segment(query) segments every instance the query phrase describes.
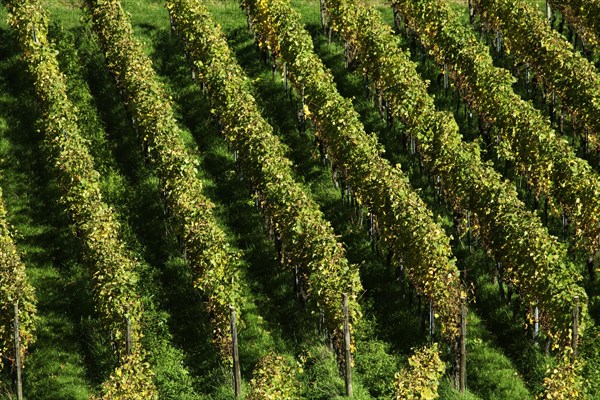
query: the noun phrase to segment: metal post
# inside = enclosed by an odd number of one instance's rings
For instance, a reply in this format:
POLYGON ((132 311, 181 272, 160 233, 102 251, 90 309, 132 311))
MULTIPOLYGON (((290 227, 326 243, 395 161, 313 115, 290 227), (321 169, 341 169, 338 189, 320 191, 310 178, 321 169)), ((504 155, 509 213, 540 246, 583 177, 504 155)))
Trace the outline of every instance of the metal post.
POLYGON ((236 319, 235 308, 232 306, 230 306, 231 316, 230 320, 231 326, 232 345, 233 363, 233 379, 235 399, 241 397, 241 373, 239 360, 238 343, 237 332, 236 319))
POLYGON ((129 315, 129 306, 127 310, 126 325, 126 353, 128 356, 132 354, 132 342, 131 323, 131 319, 129 315))
POLYGON ((22 364, 21 355, 20 348, 21 350, 20 337, 20 329, 18 302, 14 303, 14 332, 15 354, 16 367, 17 379, 17 400, 23 400, 22 385, 22 364))
POLYGON ((429 321, 429 328, 430 344, 433 344, 434 340, 435 326, 435 320, 434 309, 432 300, 430 300, 429 321))
POLYGON ((463 301, 461 305, 460 332, 460 353, 459 376, 459 389, 461 393, 464 393, 466 386, 466 338, 467 330, 466 325, 467 313, 466 306, 463 301))
POLYGON ((502 39, 501 32, 499 31, 497 31, 496 38, 496 49, 498 53, 501 53, 502 47, 502 39))
POLYGON ((579 306, 579 296, 574 296, 575 304, 573 311, 572 335, 572 339, 573 359, 577 358, 578 352, 577 346, 578 344, 578 328, 579 306))
POLYGON ((351 361, 352 363, 351 352, 351 343, 349 325, 348 295, 345 292, 343 295, 343 304, 344 322, 343 327, 344 331, 345 363, 345 377, 346 393, 347 397, 352 397, 352 392, 351 361))
POLYGON ((537 306, 536 306, 534 310, 534 340, 536 340, 538 339, 539 331, 539 310, 537 306))
POLYGON ((446 63, 444 63, 443 66, 443 74, 444 89, 448 89, 449 84, 448 79, 448 68, 446 63))

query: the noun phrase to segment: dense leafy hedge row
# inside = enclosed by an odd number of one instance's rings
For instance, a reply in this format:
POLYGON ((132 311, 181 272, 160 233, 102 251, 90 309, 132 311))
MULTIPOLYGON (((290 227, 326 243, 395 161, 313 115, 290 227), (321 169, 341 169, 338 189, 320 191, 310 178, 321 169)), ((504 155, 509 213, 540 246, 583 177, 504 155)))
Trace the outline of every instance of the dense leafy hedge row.
POLYGON ((104 385, 106 398, 119 398, 144 399, 153 398, 156 392, 149 367, 143 360, 143 351, 140 340, 142 335, 140 323, 142 305, 137 293, 137 262, 120 237, 120 227, 111 208, 102 200, 98 172, 94 170, 94 164, 86 143, 80 134, 77 123, 77 111, 67 97, 65 79, 59 69, 55 51, 47 38, 47 18, 38 0, 5 0, 11 14, 10 23, 15 30, 24 52, 24 57, 35 84, 36 92, 44 113, 45 142, 52 156, 52 160, 59 183, 64 191, 63 199, 75 223, 77 233, 83 240, 87 258, 94 266, 96 305, 114 339, 121 363, 104 385), (126 318, 130 318, 131 334, 131 348, 128 356, 126 337, 126 318))
POLYGON ((479 43, 472 30, 463 26, 457 17, 443 2, 427 0, 393 0, 392 2, 399 13, 403 15, 409 27, 416 32, 425 46, 439 63, 447 65, 458 89, 468 104, 496 129, 498 154, 506 160, 513 162, 518 172, 527 178, 537 191, 547 193, 554 206, 561 207, 575 227, 575 237, 579 245, 592 253, 600 251, 600 179, 587 162, 577 157, 566 141, 557 136, 539 110, 520 98, 512 89, 513 79, 508 71, 494 67, 492 59, 486 47, 479 43))
POLYGON ((448 238, 441 227, 433 221, 432 213, 412 188, 399 166, 393 166, 380 155, 382 151, 375 136, 367 135, 350 100, 343 98, 336 89, 332 76, 315 53, 310 35, 304 30, 300 17, 291 7, 287 0, 245 0, 243 5, 249 13, 254 28, 260 39, 260 44, 267 48, 286 63, 292 81, 299 92, 304 94, 305 108, 317 129, 319 137, 324 143, 340 170, 344 172, 349 183, 354 189, 357 200, 377 215, 383 238, 418 290, 433 301, 436 312, 439 316, 445 333, 450 338, 454 338, 458 331, 459 303, 460 299, 458 273, 452 256, 448 238))
POLYGON ((157 77, 150 60, 134 37, 130 21, 118 0, 89 0, 94 29, 99 38, 107 60, 108 67, 113 74, 124 98, 140 135, 147 144, 151 161, 164 188, 168 207, 184 240, 188 261, 194 277, 194 285, 208 297, 207 308, 213 319, 216 346, 224 357, 229 357, 231 350, 231 337, 229 325, 230 305, 238 311, 241 300, 238 257, 230 249, 224 232, 218 225, 212 211, 213 205, 202 193, 202 183, 197 176, 197 162, 188 152, 183 141, 180 129, 174 116, 172 105, 157 77))
POLYGON ((446 369, 444 363, 440 358, 437 343, 430 347, 426 347, 415 350, 414 354, 408 360, 409 367, 396 375, 394 384, 395 392, 394 400, 433 400, 438 398, 438 388, 439 382, 446 369))
POLYGON ((567 259, 566 248, 549 234, 538 217, 527 209, 517 195, 515 188, 490 166, 481 162, 479 145, 463 143, 457 124, 449 113, 436 112, 433 98, 428 95, 426 85, 419 77, 415 65, 400 47, 398 40, 376 11, 369 11, 359 0, 324 0, 330 26, 340 33, 359 61, 359 68, 380 91, 389 103, 392 115, 400 119, 408 133, 417 138, 420 151, 426 164, 433 173, 440 176, 445 195, 458 211, 471 211, 477 218, 484 243, 505 269, 505 276, 516 286, 528 305, 538 305, 541 310, 543 324, 551 336, 568 343, 571 312, 575 295, 585 299, 585 291, 576 284, 577 273, 567 259))
POLYGON ((34 290, 27 278, 25 266, 21 260, 13 240, 7 220, 7 213, 0 189, 0 371, 3 365, 3 359, 12 360, 16 357, 15 353, 14 330, 14 304, 18 303, 20 328, 19 333, 21 346, 19 350, 23 361, 28 348, 35 341, 36 301, 34 290))
POLYGON ((572 24, 582 37, 586 46, 593 47, 598 54, 600 54, 600 0, 550 0, 550 5, 560 11, 565 18, 572 24))
POLYGON ((250 390, 246 400, 265 400, 269 399, 286 400, 295 400, 300 399, 300 389, 295 378, 297 374, 297 367, 285 358, 275 354, 269 353, 259 361, 254 371, 252 380, 250 382, 250 390))
POLYGON ((518 63, 526 63, 533 68, 537 75, 549 90, 554 90, 562 102, 562 106, 567 109, 578 126, 583 126, 587 131, 590 143, 596 148, 600 145, 600 76, 595 66, 578 52, 573 47, 563 36, 552 28, 533 6, 523 1, 493 0, 475 0, 474 5, 487 29, 501 31, 505 46, 518 63))
POLYGON ((324 312, 326 323, 336 339, 338 350, 342 350, 343 331, 342 294, 348 293, 350 301, 349 313, 351 322, 356 323, 361 315, 357 297, 362 289, 356 266, 350 265, 346 259, 342 245, 338 242, 330 223, 326 221, 317 204, 294 178, 292 164, 286 157, 286 148, 273 133, 273 129, 261 115, 256 102, 250 93, 250 83, 234 58, 220 29, 216 26, 207 10, 197 2, 186 0, 167 0, 167 6, 175 26, 185 43, 188 52, 200 79, 204 82, 215 114, 219 117, 223 133, 237 150, 244 173, 258 193, 261 204, 280 236, 285 260, 290 266, 297 267, 308 285, 308 294, 324 312))

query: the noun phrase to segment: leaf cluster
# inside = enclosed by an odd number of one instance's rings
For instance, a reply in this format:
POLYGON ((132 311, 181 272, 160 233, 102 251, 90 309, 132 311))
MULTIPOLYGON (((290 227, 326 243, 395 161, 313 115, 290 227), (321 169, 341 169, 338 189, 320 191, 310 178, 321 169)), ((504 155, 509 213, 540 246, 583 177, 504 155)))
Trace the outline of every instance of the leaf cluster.
POLYGON ((298 366, 291 364, 285 357, 270 353, 261 359, 254 370, 253 377, 250 383, 250 391, 247 400, 295 400, 300 399, 300 388, 298 384, 297 374, 300 373, 298 366))
POLYGON ((567 20, 572 24, 582 37, 585 44, 593 48, 600 54, 600 1, 596 0, 550 0, 552 7, 558 9, 567 20))
POLYGON ((445 365, 440 358, 436 342, 430 347, 426 347, 416 350, 414 354, 408 359, 409 368, 403 369, 400 373, 396 374, 395 381, 395 399, 400 400, 415 400, 419 399, 426 400, 433 400, 438 398, 438 386, 441 378, 445 371, 445 365))
POLYGON ((507 50, 519 63, 527 64, 536 72, 537 76, 549 91, 555 91, 572 118, 588 132, 591 145, 596 149, 600 144, 600 76, 595 66, 580 53, 558 32, 554 30, 532 5, 524 1, 490 0, 476 0, 474 4, 487 29, 496 31, 500 30, 507 50))
POLYGON ((565 347, 562 352, 562 357, 554 368, 548 368, 544 382, 544 394, 538 397, 539 400, 572 400, 587 399, 584 381, 581 376, 583 365, 582 360, 573 360, 573 349, 570 347, 565 347))

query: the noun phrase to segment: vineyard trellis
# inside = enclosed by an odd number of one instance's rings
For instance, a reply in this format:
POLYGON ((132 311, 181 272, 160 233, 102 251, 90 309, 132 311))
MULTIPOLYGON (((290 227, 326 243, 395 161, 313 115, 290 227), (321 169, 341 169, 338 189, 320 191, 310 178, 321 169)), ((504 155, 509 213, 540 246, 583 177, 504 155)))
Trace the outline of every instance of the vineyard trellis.
MULTIPOLYGON (((438 386, 451 384, 442 356, 453 352, 457 388, 466 392, 466 346, 482 349, 487 338, 475 329, 466 338, 466 297, 484 290, 482 305, 469 318, 490 306, 496 289, 463 287, 452 251, 457 251, 469 271, 472 262, 486 261, 469 272, 470 281, 491 273, 500 290, 499 310, 512 307, 512 321, 478 323, 484 331, 491 325, 517 327, 526 311, 536 343, 543 338, 563 351, 551 361, 544 377, 542 365, 513 368, 523 375, 522 393, 548 398, 583 398, 591 390, 586 363, 596 331, 585 288, 595 279, 581 277, 582 257, 600 257, 600 178, 553 130, 542 114, 514 93, 509 73, 493 66, 489 52, 442 0, 392 0, 394 16, 403 18, 442 69, 437 79, 448 90, 451 78, 470 109, 478 113, 493 160, 488 162, 480 141, 465 142, 451 113, 440 112, 400 39, 373 8, 358 0, 320 0, 323 31, 331 46, 333 31, 342 36, 347 68, 365 75, 366 88, 352 82, 347 89, 365 91, 376 99, 383 122, 377 119, 374 103, 366 112, 393 134, 400 125, 416 165, 436 183, 422 192, 413 189, 400 166, 387 161, 376 133, 367 134, 351 101, 338 94, 332 73, 325 68, 326 56, 317 56, 298 12, 291 0, 241 0, 245 15, 237 11, 236 30, 247 22, 266 62, 271 55, 273 78, 280 67, 291 109, 295 107, 289 84, 301 100, 300 112, 284 116, 305 140, 305 119, 312 121, 321 158, 319 173, 334 173, 327 190, 342 189, 342 204, 355 205, 362 228, 364 210, 368 211, 374 265, 384 263, 377 243, 380 237, 387 252, 388 271, 363 263, 369 289, 363 293, 358 266, 346 260, 347 252, 313 196, 286 155, 290 152, 268 124, 272 109, 263 116, 253 96, 256 90, 235 58, 255 55, 237 30, 227 38, 207 7, 194 0, 165 0, 172 31, 163 20, 154 47, 175 33, 183 42, 193 81, 200 81, 211 114, 204 123, 217 125, 236 161, 236 183, 247 183, 255 196, 244 200, 245 213, 253 200, 263 216, 278 253, 277 261, 293 273, 298 297, 309 301, 310 311, 326 326, 344 371, 334 372, 337 396, 346 377, 346 396, 353 397, 349 358, 356 352, 359 397, 379 384, 364 384, 376 371, 365 371, 365 360, 382 355, 381 365, 393 360, 395 369, 405 358, 378 350, 389 341, 362 337, 362 328, 380 334, 378 296, 399 293, 391 280, 380 294, 371 295, 372 276, 392 276, 409 287, 407 320, 421 318, 421 337, 425 328, 424 312, 429 311, 430 345, 416 349, 392 384, 390 370, 386 371, 387 393, 398 399, 438 397, 438 386), (469 237, 454 248, 440 221, 450 216, 448 206, 453 208, 455 220, 465 215, 469 237), (501 174, 502 165, 509 175, 515 171, 528 181, 527 201, 520 200, 516 185, 501 174), (431 188, 445 209, 438 220, 420 197, 431 188), (563 217, 563 244, 548 231, 559 225, 563 217), (554 214, 550 220, 537 209, 542 199, 554 214), (359 298, 365 293, 367 318, 363 322, 359 298), (413 305, 414 287, 419 295, 418 316, 413 305), (508 297, 504 299, 502 280, 510 285, 508 297), (531 192, 535 198, 533 211, 527 208, 531 192), (497 267, 481 250, 495 257, 497 267), (478 238, 473 251, 471 232, 478 238), (565 238, 573 226, 574 238, 565 238), (356 329, 357 343, 349 334, 356 329)), ((298 399, 323 388, 312 377, 322 352, 336 362, 320 337, 317 351, 306 347, 306 338, 289 346, 276 332, 271 345, 299 350, 295 355, 274 353, 272 349, 241 342, 240 352, 236 349, 237 317, 247 309, 252 329, 240 329, 243 338, 271 334, 273 325, 256 314, 252 298, 258 293, 262 306, 271 300, 271 288, 247 281, 241 258, 213 215, 214 204, 204 193, 197 159, 181 137, 187 135, 175 118, 177 107, 162 79, 133 33, 133 23, 120 0, 85 0, 104 55, 137 133, 145 159, 155 170, 164 197, 165 213, 173 223, 181 251, 212 320, 213 338, 222 360, 203 360, 191 380, 234 379, 234 397, 298 399), (257 361, 249 385, 243 385, 240 356, 243 362, 257 361), (219 361, 231 364, 233 352, 234 373, 232 377, 219 361), (220 365, 200 376, 208 364, 220 365)), ((116 213, 100 196, 102 184, 78 119, 87 118, 69 100, 66 77, 60 70, 56 52, 64 50, 48 41, 47 18, 39 0, 5 0, 41 105, 46 147, 76 236, 82 240, 85 258, 93 268, 95 307, 112 339, 118 364, 100 390, 100 398, 157 399, 164 389, 163 372, 146 363, 153 338, 143 342, 142 305, 149 300, 138 295, 138 255, 128 248, 116 213)), ((528 18, 528 10, 499 7, 502 17, 518 14, 508 25, 490 24, 497 32, 496 45, 527 62, 544 79, 555 74, 560 81, 568 73, 551 62, 564 60, 586 73, 570 75, 561 82, 545 80, 546 89, 564 97, 560 101, 589 132, 594 131, 596 71, 550 31, 528 18), (556 53, 538 51, 535 38, 546 37, 556 53), (575 91, 577 77, 590 80, 592 89, 575 91), (507 34, 510 25, 514 32, 534 32, 529 41, 507 34)), ((15 335, 18 356, 26 355, 34 340, 35 298, 14 244, 0 193, 0 254, 9 268, 0 270, 0 356, 9 361, 15 335)), ((504 332, 488 341, 506 350, 506 346, 531 346, 531 335, 500 340, 504 332)), ((346 221, 353 231, 347 243, 369 246, 353 222, 346 221)), ((517 364, 531 356, 542 356, 543 348, 528 347, 524 357, 506 353, 517 364)), ((340 47, 330 46, 324 52, 340 61, 340 47)), ((475 6, 505 4, 500 0, 474 0, 475 6)), ((470 385, 476 386, 481 371, 473 370, 470 385)), ((249 70, 249 76, 272 73, 249 70)), ((581 32, 586 46, 594 41, 581 32)), ((318 164, 313 147, 310 163, 318 164)), ((265 315, 283 322, 268 309, 265 315)), ((280 83, 274 80, 259 87, 280 83)))
POLYGON ((558 10, 562 13, 563 17, 567 19, 581 35, 584 45, 594 49, 597 54, 600 54, 600 1, 596 0, 548 0, 549 4, 554 8, 558 10))
POLYGON ((58 182, 64 191, 63 200, 83 241, 87 258, 94 267, 95 292, 96 306, 115 342, 115 352, 120 358, 119 364, 103 386, 103 398, 121 396, 133 399, 153 399, 156 395, 152 372, 144 360, 145 354, 140 340, 142 335, 140 323, 142 306, 136 290, 137 274, 137 262, 120 236, 120 226, 113 211, 102 199, 99 182, 99 176, 85 142, 79 132, 76 109, 67 97, 65 77, 60 71, 53 47, 47 37, 47 17, 38 0, 13 1, 5 0, 10 13, 10 23, 16 32, 30 73, 33 78, 38 99, 42 106, 45 140, 58 182))
POLYGON ((350 313, 353 326, 360 318, 360 308, 356 299, 362 289, 356 266, 350 265, 346 259, 342 245, 337 240, 330 223, 326 221, 317 204, 293 177, 292 164, 285 155, 286 149, 274 134, 272 128, 261 115, 257 105, 249 90, 249 81, 234 59, 222 32, 215 25, 207 10, 199 4, 188 0, 168 0, 167 4, 174 26, 183 39, 188 53, 199 78, 204 84, 214 112, 218 116, 223 134, 237 150, 238 159, 253 187, 258 192, 260 205, 276 227, 281 239, 284 262, 292 268, 298 267, 303 279, 307 283, 309 296, 316 300, 316 309, 323 309, 327 327, 331 331, 339 355, 343 350, 343 317, 341 299, 342 293, 350 293, 350 313))
POLYGON ((227 359, 231 356, 230 306, 239 311, 243 300, 239 280, 239 255, 234 253, 227 242, 226 236, 213 215, 213 203, 202 194, 202 183, 197 175, 198 164, 186 148, 169 99, 157 78, 150 59, 146 56, 139 42, 135 40, 130 22, 118 0, 89 0, 94 30, 98 36, 106 57, 108 67, 114 76, 134 121, 138 134, 148 149, 148 155, 163 186, 167 206, 173 217, 174 224, 185 245, 186 257, 194 278, 194 286, 208 297, 206 308, 211 316, 214 328, 214 343, 223 357, 227 359))
POLYGON ((377 215, 382 231, 382 237, 419 291, 432 301, 441 321, 442 331, 451 340, 455 340, 458 334, 460 287, 456 265, 451 253, 448 237, 440 226, 433 221, 432 213, 412 188, 399 166, 393 167, 380 155, 381 151, 376 137, 367 135, 351 102, 338 93, 331 74, 314 52, 311 36, 304 29, 299 16, 286 0, 260 1, 243 1, 260 45, 265 47, 286 64, 291 82, 302 95, 306 112, 316 126, 319 139, 323 141, 328 151, 353 188, 357 201, 377 215))
POLYGON ((536 196, 545 192, 549 201, 549 206, 563 212, 574 226, 576 244, 591 254, 597 254, 600 249, 600 179, 587 162, 577 157, 568 143, 556 134, 542 114, 529 103, 523 100, 513 91, 512 84, 514 80, 508 71, 495 67, 487 48, 478 41, 472 29, 463 26, 453 12, 441 2, 404 0, 394 0, 392 4, 439 64, 447 65, 450 75, 463 98, 471 108, 478 112, 480 117, 494 127, 497 140, 492 141, 501 158, 514 164, 516 171, 522 175, 535 190, 536 196))
MULTIPOLYGON (((583 138, 586 152, 590 149, 597 150, 600 145, 600 76, 595 66, 578 52, 573 47, 561 34, 553 30, 543 17, 530 5, 522 1, 510 2, 503 0, 475 0, 472 5, 484 23, 484 27, 495 32, 501 31, 504 46, 516 63, 529 66, 535 71, 536 75, 546 88, 548 93, 555 93, 561 100, 561 104, 571 115, 575 125, 579 127, 583 138)), ((546 95, 547 101, 552 102, 553 95, 546 95)))
POLYGON ((458 212, 471 212, 487 248, 503 266, 504 276, 516 286, 527 304, 540 307, 542 314, 541 320, 549 335, 559 343, 569 343, 570 314, 576 297, 586 298, 584 290, 577 285, 577 274, 568 260, 566 248, 547 232, 540 219, 526 207, 518 197, 515 187, 503 179, 499 173, 481 160, 479 146, 474 143, 468 144, 463 141, 456 123, 451 114, 436 111, 433 98, 428 95, 425 82, 420 79, 415 65, 401 48, 390 27, 384 24, 376 11, 370 11, 357 0, 324 0, 330 26, 343 37, 355 56, 359 68, 389 104, 391 115, 403 122, 407 134, 417 139, 419 150, 431 173, 438 176, 445 196, 458 212))

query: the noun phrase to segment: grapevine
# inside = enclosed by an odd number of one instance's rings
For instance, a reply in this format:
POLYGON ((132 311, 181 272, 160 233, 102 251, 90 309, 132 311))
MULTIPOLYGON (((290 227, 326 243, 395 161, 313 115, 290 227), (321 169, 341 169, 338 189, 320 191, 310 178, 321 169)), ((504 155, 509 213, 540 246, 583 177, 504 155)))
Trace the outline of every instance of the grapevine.
POLYGON ((119 366, 104 385, 104 396, 113 398, 114 393, 138 393, 146 398, 154 398, 156 391, 148 364, 143 361, 144 353, 140 340, 142 335, 140 321, 142 310, 141 302, 136 292, 137 272, 137 262, 120 237, 120 227, 111 208, 102 200, 98 172, 94 170, 94 164, 86 143, 80 134, 77 123, 77 110, 67 98, 65 77, 59 69, 55 51, 47 37, 47 17, 37 0, 4 1, 10 12, 10 23, 17 33, 28 69, 34 80, 37 97, 42 106, 45 142, 50 154, 60 186, 64 191, 63 200, 74 221, 77 233, 82 237, 86 252, 86 258, 94 267, 96 306, 115 342, 116 353, 121 357, 121 366, 127 365, 129 374, 133 373, 135 386, 127 386, 121 378, 119 366), (131 323, 130 348, 126 338, 126 319, 131 323))
POLYGON ((559 9, 562 14, 577 30, 582 37, 585 45, 594 48, 597 53, 600 54, 600 1, 596 0, 549 0, 553 8, 559 9))
POLYGON ((256 103, 249 90, 249 81, 235 60, 220 29, 216 27, 207 10, 197 3, 187 0, 168 0, 167 5, 173 21, 184 41, 189 55, 201 79, 205 84, 214 112, 220 119, 222 132, 237 150, 244 173, 250 180, 259 197, 261 205, 280 234, 285 262, 292 267, 297 267, 308 283, 308 295, 316 300, 316 306, 324 311, 325 320, 336 341, 338 350, 341 350, 343 316, 341 304, 342 294, 347 293, 350 298, 350 321, 356 323, 360 317, 360 308, 356 298, 362 289, 356 267, 349 264, 330 224, 324 217, 317 204, 293 177, 292 164, 286 156, 286 148, 273 133, 273 129, 262 117, 256 103))
POLYGON ((516 168, 536 189, 536 196, 543 192, 549 196, 550 205, 563 210, 575 227, 576 244, 594 255, 600 250, 600 177, 593 172, 589 164, 575 155, 572 149, 565 140, 557 136, 539 110, 520 98, 511 88, 514 80, 506 70, 494 67, 491 56, 485 47, 479 43, 472 30, 463 26, 456 15, 442 1, 420 0, 393 0, 394 6, 405 19, 410 28, 416 32, 424 45, 439 63, 447 65, 451 76, 465 101, 486 121, 497 129, 497 148, 501 157, 514 163, 516 168))
POLYGON ((487 28, 497 31, 501 31, 506 48, 516 61, 530 65, 549 91, 554 91, 562 101, 562 105, 569 111, 575 121, 587 131, 589 140, 594 148, 598 148, 600 131, 600 76, 595 66, 574 49, 572 45, 559 33, 551 29, 549 25, 533 7, 523 1, 489 0, 478 0, 473 3, 482 19, 487 24, 487 28))
POLYGON ((250 383, 250 392, 246 400, 266 400, 270 399, 291 400, 295 400, 300 399, 300 392, 296 376, 298 372, 296 367, 283 357, 270 352, 260 360, 253 373, 253 377, 250 383))
POLYGON ((412 188, 399 166, 393 166, 381 156, 381 149, 375 137, 367 135, 350 100, 342 98, 335 87, 332 76, 314 52, 311 37, 304 29, 299 16, 286 0, 250 1, 243 2, 259 38, 259 43, 285 62, 292 82, 300 93, 304 94, 304 101, 310 117, 317 128, 319 138, 323 141, 340 169, 345 172, 349 184, 354 188, 357 201, 377 215, 385 242, 405 269, 409 277, 421 293, 433 301, 436 312, 440 317, 446 335, 450 338, 456 337, 458 330, 459 282, 455 261, 452 257, 448 238, 441 227, 433 221, 431 212, 412 188))
POLYGON ((208 296, 207 310, 211 315, 214 328, 214 343, 224 357, 229 357, 231 350, 231 338, 229 326, 230 305, 239 311, 242 297, 239 281, 239 266, 238 255, 231 250, 225 234, 218 224, 212 212, 213 204, 202 194, 202 183, 197 176, 197 161, 189 154, 181 137, 181 131, 174 116, 171 102, 158 80, 150 59, 145 55, 140 43, 135 40, 130 21, 118 0, 89 0, 89 5, 95 32, 99 38, 106 57, 108 67, 113 74, 130 112, 134 116, 135 126, 149 149, 149 157, 163 185, 168 208, 174 217, 175 223, 184 240, 187 258, 194 277, 194 286, 208 296))
POLYGON ((539 307, 543 314, 542 321, 550 335, 560 341, 569 342, 570 314, 576 297, 585 298, 585 291, 576 284, 578 274, 568 260, 565 247, 549 234, 537 216, 528 210, 518 197, 514 186, 503 180, 499 173, 481 161, 479 145, 464 143, 451 114, 436 111, 433 98, 428 95, 426 85, 419 77, 415 65, 400 47, 398 40, 376 12, 369 11, 361 2, 350 0, 326 0, 325 4, 332 29, 339 31, 358 59, 360 69, 381 92, 388 101, 392 115, 402 121, 408 134, 416 138, 425 163, 432 173, 440 177, 445 196, 457 211, 471 211, 479 222, 481 235, 487 247, 503 265, 507 276, 520 291, 526 303, 539 307))

